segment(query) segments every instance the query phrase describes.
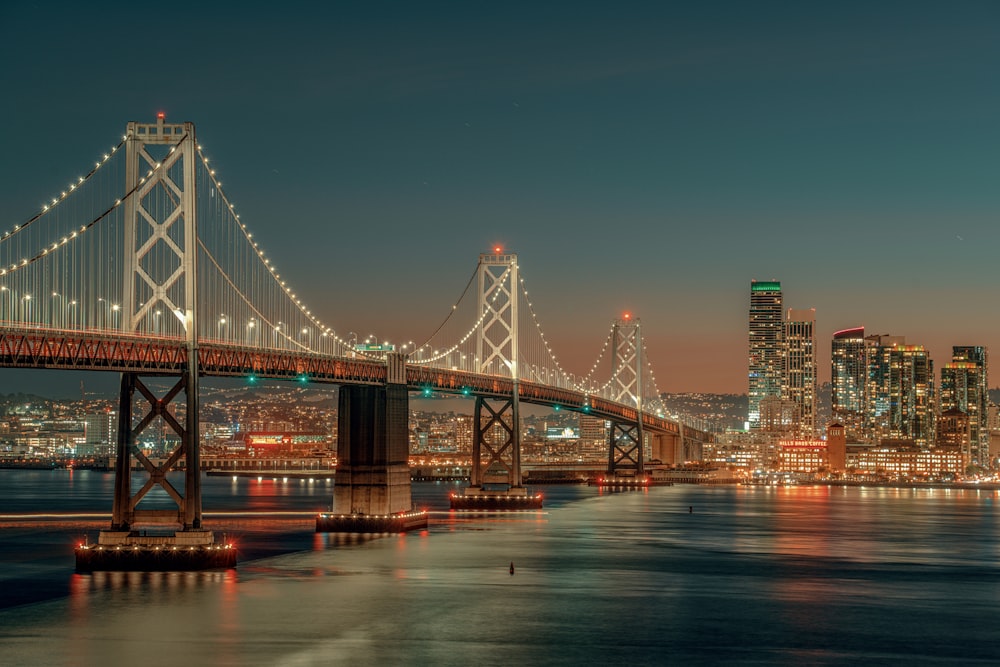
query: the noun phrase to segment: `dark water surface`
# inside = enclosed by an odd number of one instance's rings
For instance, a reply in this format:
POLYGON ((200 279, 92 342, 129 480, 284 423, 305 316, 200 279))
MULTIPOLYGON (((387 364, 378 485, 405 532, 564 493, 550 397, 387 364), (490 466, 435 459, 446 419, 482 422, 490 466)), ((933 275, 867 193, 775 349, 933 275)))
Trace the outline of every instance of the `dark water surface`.
MULTIPOLYGON (((73 517, 27 522, 0 517, 0 665, 253 665, 890 664, 1000 664, 1000 583, 997 492, 808 487, 656 487, 644 492, 601 494, 596 488, 575 486, 537 487, 547 496, 544 512, 463 519, 447 512, 447 492, 457 485, 414 484, 415 503, 435 510, 429 531, 360 541, 313 533, 313 519, 209 518, 209 526, 238 540, 242 561, 234 572, 73 574, 72 544, 86 535, 93 539, 107 521, 73 517)), ((85 471, 0 471, 0 512, 109 512, 112 475, 85 471)), ((205 512, 246 510, 317 511, 329 508, 332 483, 205 477, 205 512)))

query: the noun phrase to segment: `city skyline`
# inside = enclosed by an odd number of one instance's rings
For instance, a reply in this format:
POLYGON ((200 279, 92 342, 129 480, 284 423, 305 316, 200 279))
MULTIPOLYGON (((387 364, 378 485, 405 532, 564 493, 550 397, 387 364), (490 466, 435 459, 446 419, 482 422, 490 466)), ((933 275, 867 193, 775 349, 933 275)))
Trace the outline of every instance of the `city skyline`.
MULTIPOLYGON (((332 327, 404 342, 429 336, 448 313, 481 253, 498 244, 517 254, 543 328, 566 369, 582 373, 596 360, 610 322, 627 310, 640 318, 660 390, 746 393, 745 285, 752 279, 782 281, 786 307, 816 310, 818 381, 829 381, 832 332, 856 326, 923 345, 941 368, 955 345, 1000 348, 1000 321, 987 305, 998 283, 987 269, 1000 236, 996 179, 999 46, 994 38, 1000 10, 990 3, 966 3, 959 9, 909 2, 905 10, 848 2, 833 6, 637 3, 624 12, 597 5, 507 5, 500 9, 393 6, 312 9, 273 16, 253 8, 236 15, 223 8, 200 8, 190 33, 173 34, 171 68, 135 62, 133 46, 114 34, 121 16, 114 6, 61 8, 59 14, 28 5, 2 9, 0 49, 10 64, 0 76, 10 101, 0 113, 11 134, 0 172, 0 229, 19 224, 119 138, 127 120, 147 121, 162 110, 174 121, 191 120, 248 227, 306 302, 332 327)), ((67 382, 114 386, 112 377, 1 371, 8 391, 67 382)))

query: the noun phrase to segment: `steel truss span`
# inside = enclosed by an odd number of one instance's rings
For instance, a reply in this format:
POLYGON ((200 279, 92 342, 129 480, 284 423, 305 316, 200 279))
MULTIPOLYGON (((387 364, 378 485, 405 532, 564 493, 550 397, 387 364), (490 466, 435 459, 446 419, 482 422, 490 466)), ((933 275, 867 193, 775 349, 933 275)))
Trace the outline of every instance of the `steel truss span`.
MULTIPOLYGON (((127 372, 147 374, 179 374, 187 367, 188 351, 184 341, 123 334, 81 333, 41 329, 0 329, 0 367, 127 372)), ((382 360, 330 357, 308 353, 229 346, 221 344, 203 343, 197 348, 201 375, 219 377, 253 377, 337 384, 385 384, 387 366, 382 360)), ((496 398, 511 397, 515 383, 509 378, 432 368, 419 365, 407 365, 406 382, 410 390, 496 398)), ((616 421, 636 423, 640 413, 634 408, 569 389, 529 382, 518 382, 518 394, 522 402, 574 411, 616 421)), ((643 426, 653 432, 677 434, 680 427, 673 421, 643 412, 643 426)))

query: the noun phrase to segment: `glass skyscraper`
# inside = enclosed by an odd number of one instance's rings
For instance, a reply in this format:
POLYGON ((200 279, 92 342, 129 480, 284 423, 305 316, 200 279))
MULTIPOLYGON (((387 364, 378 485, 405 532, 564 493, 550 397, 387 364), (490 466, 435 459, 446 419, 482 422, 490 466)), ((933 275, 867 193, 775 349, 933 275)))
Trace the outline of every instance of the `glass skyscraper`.
POLYGON ((934 378, 933 363, 926 348, 919 345, 895 345, 881 349, 887 370, 885 393, 888 398, 887 431, 884 435, 891 439, 912 440, 917 446, 926 447, 934 443, 934 378))
POLYGON ((815 353, 815 309, 797 309, 789 308, 784 324, 784 360, 782 396, 796 406, 797 418, 796 430, 800 436, 811 438, 815 436, 816 401, 816 389, 817 379, 815 353))
POLYGON ((749 356, 748 371, 749 387, 748 396, 749 400, 748 421, 750 429, 758 429, 761 425, 761 402, 767 399, 780 399, 784 366, 783 329, 783 309, 781 285, 776 281, 760 281, 753 280, 751 284, 749 318, 749 356))
POLYGON ((988 463, 989 455, 989 430, 986 422, 988 401, 987 354, 986 348, 981 346, 953 346, 952 362, 942 367, 941 376, 940 409, 942 413, 950 409, 957 409, 967 415, 969 428, 968 439, 970 460, 984 465, 988 463))
POLYGON ((864 426, 866 409, 868 365, 864 331, 864 327, 858 327, 834 332, 831 347, 832 418, 845 427, 846 434, 853 438, 858 437, 864 426))

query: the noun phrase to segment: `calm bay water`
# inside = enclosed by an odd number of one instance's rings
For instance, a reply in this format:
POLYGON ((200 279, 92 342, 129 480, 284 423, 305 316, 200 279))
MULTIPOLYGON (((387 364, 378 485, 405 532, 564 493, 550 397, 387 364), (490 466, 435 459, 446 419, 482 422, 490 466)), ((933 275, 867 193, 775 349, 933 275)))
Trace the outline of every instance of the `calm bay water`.
MULTIPOLYGON (((6 665, 331 665, 808 664, 995 664, 1000 661, 1000 495, 996 492, 808 487, 657 487, 647 491, 609 494, 581 486, 538 487, 546 496, 545 512, 462 519, 448 513, 446 493, 458 485, 414 484, 415 503, 435 509, 428 532, 351 542, 312 532, 313 520, 210 519, 210 526, 237 538, 243 559, 235 572, 73 574, 72 544, 86 534, 93 538, 104 522, 64 519, 25 523, 0 519, 0 662, 6 665)), ((110 508, 112 475, 85 471, 0 471, 0 512, 107 512, 110 508)), ((205 510, 323 510, 330 504, 332 484, 205 478, 205 510)))

